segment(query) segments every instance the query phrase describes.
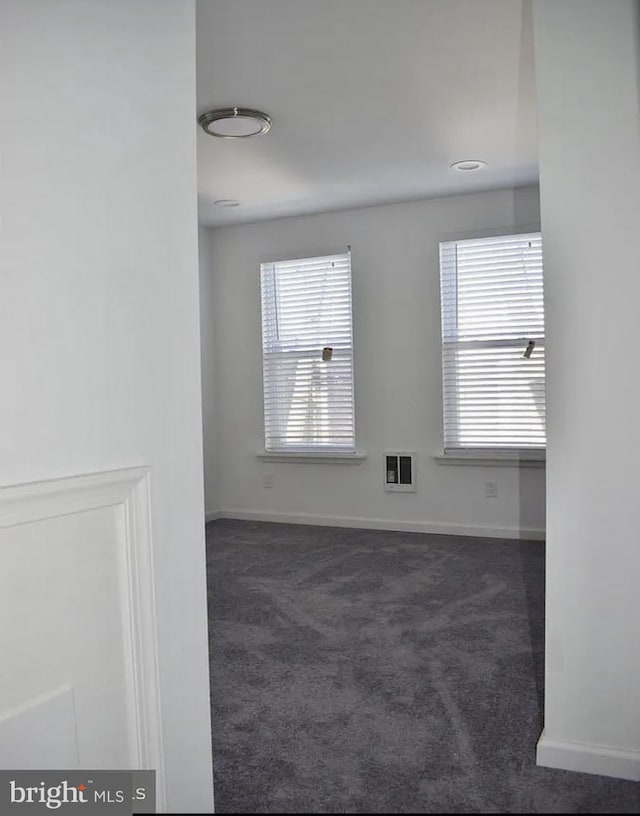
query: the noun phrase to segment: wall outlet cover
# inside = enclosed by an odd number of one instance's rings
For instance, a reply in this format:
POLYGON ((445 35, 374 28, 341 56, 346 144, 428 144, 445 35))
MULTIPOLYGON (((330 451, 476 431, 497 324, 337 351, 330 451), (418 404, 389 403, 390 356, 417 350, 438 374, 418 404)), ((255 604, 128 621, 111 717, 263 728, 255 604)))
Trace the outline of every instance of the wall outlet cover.
POLYGON ((497 498, 498 493, 497 488, 497 481, 485 481, 484 486, 484 496, 488 498, 497 498))

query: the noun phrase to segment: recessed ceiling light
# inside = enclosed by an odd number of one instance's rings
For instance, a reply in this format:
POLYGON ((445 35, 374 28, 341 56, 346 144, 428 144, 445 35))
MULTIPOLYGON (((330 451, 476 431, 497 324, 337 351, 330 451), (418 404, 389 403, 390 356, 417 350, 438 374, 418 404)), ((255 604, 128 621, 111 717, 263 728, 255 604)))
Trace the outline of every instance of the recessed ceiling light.
POLYGON ((198 121, 204 131, 210 135, 221 138, 234 139, 246 138, 267 133, 271 127, 272 121, 267 114, 256 110, 238 107, 232 107, 212 110, 200 115, 198 121))
POLYGON ((217 206, 230 208, 239 206, 239 201, 231 199, 221 199, 214 202, 217 206))
POLYGON ((481 160, 462 160, 454 162, 450 166, 450 168, 462 172, 472 172, 477 171, 485 167, 487 163, 481 160))

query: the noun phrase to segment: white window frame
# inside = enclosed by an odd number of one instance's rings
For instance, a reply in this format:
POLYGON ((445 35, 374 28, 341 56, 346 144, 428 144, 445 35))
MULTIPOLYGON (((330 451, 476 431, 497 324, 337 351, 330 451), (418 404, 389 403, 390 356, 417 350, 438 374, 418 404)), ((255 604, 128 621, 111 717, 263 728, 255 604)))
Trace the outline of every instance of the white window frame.
MULTIPOLYGON (((443 444, 442 451, 433 457, 439 464, 458 465, 478 465, 544 467, 546 458, 546 445, 538 447, 508 447, 504 446, 468 447, 459 447, 447 446, 445 434, 444 349, 445 344, 444 335, 442 293, 440 307, 441 333, 441 380, 443 389, 441 403, 442 413, 443 444)), ((441 248, 443 244, 452 242, 521 235, 532 233, 541 233, 540 223, 533 223, 517 227, 499 228, 461 233, 439 235, 438 252, 438 265, 440 276, 440 292, 442 292, 441 248)), ((494 344, 515 348, 525 348, 524 337, 513 340, 502 340, 494 344)), ((546 329, 544 334, 538 341, 538 347, 546 348, 546 329)))
MULTIPOLYGON (((346 252, 317 254, 294 258, 281 258, 275 261, 263 262, 260 267, 262 334, 263 390, 265 448, 256 455, 264 461, 280 461, 342 463, 360 463, 366 456, 356 449, 353 319, 351 248, 346 252), (351 437, 345 445, 330 444, 320 441, 316 444, 274 444, 272 439, 285 436, 283 432, 277 433, 277 424, 284 419, 280 416, 269 415, 269 405, 273 408, 274 400, 279 399, 277 373, 277 357, 289 359, 308 360, 310 352, 308 343, 293 349, 289 339, 288 348, 284 348, 269 318, 277 315, 278 295, 277 277, 279 264, 290 269, 297 263, 301 265, 314 261, 329 261, 334 258, 342 262, 348 258, 348 290, 343 308, 348 305, 348 332, 342 332, 343 343, 339 344, 344 374, 341 381, 342 390, 346 385, 350 391, 346 399, 347 411, 350 398, 351 437), (343 342, 348 335, 348 342, 343 342)), ((314 351, 321 367, 331 366, 331 360, 322 360, 322 350, 327 345, 332 346, 331 337, 320 343, 314 351)), ((334 343, 332 348, 338 348, 338 344, 334 343)), ((343 392, 343 410, 345 405, 343 392)))

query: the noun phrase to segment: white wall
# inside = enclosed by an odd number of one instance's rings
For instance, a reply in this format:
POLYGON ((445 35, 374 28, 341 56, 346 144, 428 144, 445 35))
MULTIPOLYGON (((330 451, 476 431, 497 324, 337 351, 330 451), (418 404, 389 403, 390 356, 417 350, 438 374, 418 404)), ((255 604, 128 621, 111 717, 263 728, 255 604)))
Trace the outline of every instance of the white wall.
POLYGON ((640 223, 640 166, 639 23, 638 4, 629 0, 536 0, 534 7, 536 66, 538 93, 542 214, 545 257, 548 352, 547 563, 547 633, 545 729, 537 757, 542 764, 640 779, 640 610, 638 587, 640 572, 640 503, 638 499, 638 457, 640 438, 636 352, 640 295, 637 236, 640 223))
POLYGON ((213 452, 204 458, 204 482, 205 496, 215 496, 217 492, 215 461, 216 435, 217 431, 215 387, 214 330, 215 296, 214 278, 210 273, 213 264, 212 251, 212 231, 200 225, 198 232, 199 263, 200 308, 201 358, 202 398, 204 449, 213 452))
POLYGON ((216 491, 207 494, 207 509, 237 516, 367 524, 382 527, 475 532, 483 534, 540 536, 544 526, 544 470, 534 469, 441 466, 431 456, 442 451, 438 240, 456 233, 539 223, 538 191, 533 189, 502 191, 383 206, 215 229, 212 238, 212 270, 215 294, 213 305, 217 444, 205 448, 209 467, 215 471, 216 491), (264 447, 259 288, 259 263, 266 260, 339 251, 352 246, 357 445, 369 456, 362 465, 263 463, 254 454, 264 447), (383 452, 386 448, 418 451, 418 489, 416 495, 383 492, 383 452), (484 481, 490 478, 498 482, 498 499, 484 499, 484 481), (272 473, 274 488, 263 488, 262 477, 272 473))
MULTIPOLYGON (((0 97, 2 113, 0 364, 3 388, 0 403, 0 484, 9 484, 141 464, 152 466, 152 516, 159 626, 159 652, 169 811, 210 811, 212 806, 211 757, 203 521, 195 159, 195 57, 193 0, 4 0, 0 5, 0 97)), ((12 614, 0 601, 0 618, 6 622, 12 614)), ((20 637, 20 621, 14 621, 16 637, 20 637)))

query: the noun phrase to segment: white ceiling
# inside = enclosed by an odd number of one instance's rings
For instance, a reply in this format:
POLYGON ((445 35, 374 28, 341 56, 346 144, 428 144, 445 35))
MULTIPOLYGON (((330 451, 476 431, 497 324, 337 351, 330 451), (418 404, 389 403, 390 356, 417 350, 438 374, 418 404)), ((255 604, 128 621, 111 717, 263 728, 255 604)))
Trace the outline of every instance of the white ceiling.
POLYGON ((240 0, 199 0, 197 25, 198 113, 217 107, 240 106, 262 109, 274 119, 271 132, 248 140, 222 140, 207 135, 198 128, 199 206, 201 223, 219 225, 494 188, 529 184, 537 182, 537 151, 531 27, 526 0, 240 0), (448 169, 453 160, 483 158, 489 165, 479 173, 465 174, 448 169), (238 199, 241 206, 226 210, 212 204, 216 199, 238 199))

